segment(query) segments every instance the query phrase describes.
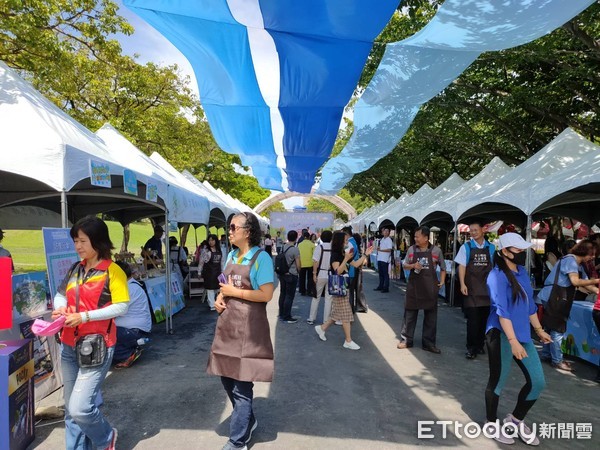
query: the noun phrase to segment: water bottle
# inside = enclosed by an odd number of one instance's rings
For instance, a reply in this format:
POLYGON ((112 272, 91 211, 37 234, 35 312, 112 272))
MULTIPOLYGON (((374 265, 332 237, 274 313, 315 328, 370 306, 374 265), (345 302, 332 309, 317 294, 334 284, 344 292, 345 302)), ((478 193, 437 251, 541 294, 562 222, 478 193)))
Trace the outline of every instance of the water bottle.
MULTIPOLYGON (((421 264, 423 267, 424 263, 424 258, 421 258, 416 261, 421 264)), ((421 269, 416 269, 415 267, 414 272, 416 274, 420 273, 421 269)))
POLYGON ((137 345, 141 346, 144 345, 150 341, 151 340, 147 337, 142 337, 137 340, 137 345))

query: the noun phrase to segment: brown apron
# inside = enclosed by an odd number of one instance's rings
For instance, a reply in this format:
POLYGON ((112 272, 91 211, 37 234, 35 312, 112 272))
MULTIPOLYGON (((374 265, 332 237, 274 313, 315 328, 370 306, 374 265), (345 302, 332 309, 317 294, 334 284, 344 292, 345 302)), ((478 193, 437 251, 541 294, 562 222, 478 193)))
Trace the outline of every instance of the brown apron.
POLYGON ((413 261, 410 263, 413 264, 420 260, 423 267, 419 273, 415 273, 414 269, 411 269, 406 293, 406 303, 405 308, 409 310, 434 309, 437 305, 437 301, 439 289, 438 284, 438 280, 432 255, 431 247, 431 243, 426 251, 421 251, 416 245, 414 248, 413 261))
MULTIPOLYGON (((490 299, 486 281, 488 275, 492 268, 492 264, 488 247, 480 248, 470 247, 470 259, 467 263, 465 277, 465 283, 468 289, 468 295, 464 300, 464 307, 479 307, 490 306, 490 299)), ((471 245, 469 243, 465 245, 471 245)))
MULTIPOLYGON (((257 381, 268 382, 272 381, 274 369, 274 356, 266 310, 266 302, 252 302, 233 297, 224 298, 228 306, 218 318, 215 333, 207 366, 207 373, 214 375, 227 377, 240 381, 252 382, 257 381)), ((252 290, 250 271, 261 250, 257 250, 248 265, 236 264, 233 259, 229 261, 223 274, 227 277, 231 276, 233 285, 239 288, 252 290)))

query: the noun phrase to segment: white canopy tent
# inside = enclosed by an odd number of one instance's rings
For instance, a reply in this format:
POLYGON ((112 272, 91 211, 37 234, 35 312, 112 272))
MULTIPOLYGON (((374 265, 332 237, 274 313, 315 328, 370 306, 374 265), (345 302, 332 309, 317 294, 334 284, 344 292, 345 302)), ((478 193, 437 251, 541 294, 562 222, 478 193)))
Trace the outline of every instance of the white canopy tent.
POLYGON ((409 217, 407 213, 420 206, 422 200, 428 197, 434 190, 426 183, 413 194, 409 200, 402 205, 398 205, 389 215, 389 220, 397 226, 402 225, 414 225, 415 220, 409 217))
POLYGON ((216 194, 216 192, 208 188, 192 174, 189 171, 185 170, 181 172, 183 176, 196 186, 200 191, 204 192, 210 203, 211 207, 211 218, 210 225, 216 225, 225 226, 232 215, 239 211, 235 208, 227 205, 227 202, 216 194), (220 212, 219 216, 220 224, 217 223, 217 215, 215 209, 220 212))
POLYGON ((151 180, 160 180, 162 184, 166 186, 166 195, 169 220, 181 223, 208 223, 209 213, 207 196, 201 193, 192 191, 179 185, 177 179, 137 148, 111 125, 107 123, 100 128, 96 133, 106 144, 111 153, 121 162, 128 167, 133 167, 136 171, 145 175, 151 180))
POLYGON ((364 226, 370 226, 371 223, 375 223, 377 225, 376 221, 378 216, 379 216, 380 212, 384 210, 397 201, 397 199, 393 196, 385 202, 381 202, 378 204, 373 206, 368 212, 368 213, 363 216, 363 220, 364 226))
POLYGON ((378 227, 382 225, 393 225, 395 228, 395 223, 392 223, 389 218, 391 213, 397 210, 400 210, 404 204, 408 203, 412 196, 405 190, 402 195, 396 200, 381 210, 375 220, 375 222, 378 227))
POLYGON ((487 186, 502 176, 513 170, 498 157, 494 157, 479 173, 467 181, 457 189, 452 190, 445 196, 440 197, 430 204, 420 223, 426 225, 438 226, 443 229, 450 230, 454 227, 458 217, 458 211, 459 205, 463 203, 464 199, 473 198, 478 198, 479 192, 487 186))
MULTIPOLYGON (((472 217, 480 217, 491 220, 500 219, 524 226, 535 210, 540 206, 539 201, 543 202, 552 196, 568 190, 568 186, 574 187, 578 185, 576 180, 571 180, 565 187, 556 183, 560 173, 575 165, 588 164, 593 160, 598 153, 598 147, 585 139, 568 127, 553 140, 534 155, 512 170, 480 190, 476 197, 462 198, 457 210, 458 219, 472 217), (548 190, 548 194, 542 195, 534 194, 534 188, 548 190)), ((584 173, 580 172, 575 178, 584 173)))
MULTIPOLYGON (((129 168, 121 163, 110 151, 102 140, 73 119, 44 97, 4 64, 0 61, 0 135, 2 139, 2 151, 0 157, 0 208, 11 206, 24 206, 33 207, 23 211, 33 214, 41 208, 61 215, 63 226, 85 215, 103 212, 108 212, 123 223, 142 217, 164 214, 166 186, 159 181, 153 181, 158 193, 157 201, 146 200, 146 187, 150 179, 144 174, 136 172, 138 195, 124 193, 124 171, 129 168), (101 187, 93 185, 90 177, 92 162, 96 162, 106 181, 110 180, 111 187, 101 187)), ((2 224, 6 229, 11 224, 2 224)))
POLYGON ((454 173, 441 184, 434 189, 428 194, 420 199, 417 203, 411 203, 411 205, 405 212, 405 218, 412 218, 417 224, 421 224, 422 220, 430 211, 431 204, 450 195, 461 188, 465 184, 465 180, 457 174, 454 173))

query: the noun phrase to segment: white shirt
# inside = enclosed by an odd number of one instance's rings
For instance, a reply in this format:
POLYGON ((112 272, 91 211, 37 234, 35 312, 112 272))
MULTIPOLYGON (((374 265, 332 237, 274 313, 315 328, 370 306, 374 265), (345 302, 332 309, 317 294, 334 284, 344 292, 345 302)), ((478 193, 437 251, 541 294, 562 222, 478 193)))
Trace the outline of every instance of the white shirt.
POLYGON ((321 249, 330 251, 323 251, 323 257, 320 265, 320 269, 318 273, 318 278, 324 279, 328 279, 328 270, 330 266, 331 248, 331 243, 323 243, 315 247, 312 260, 318 263, 320 259, 321 255, 321 249))
POLYGON ((381 238, 378 245, 377 260, 378 261, 389 263, 391 256, 391 251, 387 252, 381 252, 380 250, 393 250, 393 241, 389 236, 381 238))
POLYGON ((130 278, 128 281, 128 286, 130 299, 129 304, 129 308, 126 314, 116 317, 115 320, 116 326, 130 329, 134 327, 146 332, 151 332, 152 322, 148 300, 145 292, 141 286, 134 280, 130 278))
MULTIPOLYGON (((466 262, 466 251, 465 246, 469 242, 467 242, 460 247, 458 252, 454 260, 454 262, 458 264, 463 266, 467 266, 468 262, 467 260, 466 262)), ((485 238, 480 246, 474 239, 470 239, 470 242, 480 249, 484 248, 484 247, 486 243, 485 238)))

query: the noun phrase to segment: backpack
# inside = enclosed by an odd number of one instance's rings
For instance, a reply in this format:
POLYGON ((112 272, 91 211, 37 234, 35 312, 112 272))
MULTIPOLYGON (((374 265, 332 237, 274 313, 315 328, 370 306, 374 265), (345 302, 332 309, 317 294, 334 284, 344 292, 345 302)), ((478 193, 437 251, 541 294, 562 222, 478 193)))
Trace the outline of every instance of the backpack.
POLYGON ((278 254, 275 259, 275 269, 274 267, 275 272, 279 275, 284 275, 288 273, 290 268, 285 255, 288 250, 293 247, 289 246, 284 252, 278 254))

